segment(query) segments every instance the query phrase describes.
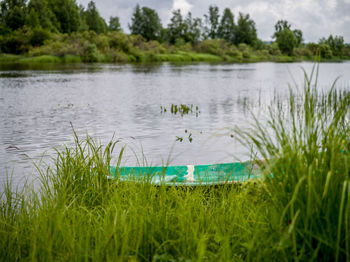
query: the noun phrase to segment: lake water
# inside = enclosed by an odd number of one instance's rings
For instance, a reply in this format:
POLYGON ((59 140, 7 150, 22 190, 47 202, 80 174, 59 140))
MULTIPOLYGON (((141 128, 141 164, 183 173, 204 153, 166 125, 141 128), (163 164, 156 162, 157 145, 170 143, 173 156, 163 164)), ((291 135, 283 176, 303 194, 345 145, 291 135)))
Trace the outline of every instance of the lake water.
MULTIPOLYGON (((13 174, 14 183, 19 183, 24 178, 31 178, 34 172, 33 165, 43 157, 46 162, 55 155, 53 148, 72 143, 74 137, 70 123, 82 138, 86 133, 106 144, 113 136, 121 141, 119 145, 127 145, 126 155, 123 160, 123 165, 134 165, 137 161, 135 155, 141 160, 143 155, 151 166, 168 162, 175 165, 221 163, 249 159, 249 153, 230 137, 229 129, 236 126, 246 128, 253 112, 263 118, 267 107, 275 97, 286 97, 288 90, 288 84, 294 85, 293 81, 303 86, 303 68, 310 73, 313 63, 202 64, 177 64, 163 63, 142 65, 112 65, 108 64, 90 65, 44 65, 36 67, 21 67, 14 65, 0 65, 0 180, 4 180, 7 174, 13 174), (198 106, 200 113, 186 115, 170 114, 171 104, 184 104, 198 106), (168 108, 167 112, 161 112, 161 106, 168 108), (182 142, 175 140, 183 138, 182 142)), ((336 77, 340 76, 337 87, 350 89, 350 62, 342 63, 324 63, 320 65, 319 80, 320 88, 329 89, 336 77)))

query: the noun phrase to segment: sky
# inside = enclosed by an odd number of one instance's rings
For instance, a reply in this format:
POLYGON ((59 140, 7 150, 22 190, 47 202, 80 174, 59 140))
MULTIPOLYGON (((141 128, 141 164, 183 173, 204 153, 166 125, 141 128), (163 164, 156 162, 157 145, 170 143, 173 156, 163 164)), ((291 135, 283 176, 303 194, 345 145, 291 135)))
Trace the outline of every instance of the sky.
MULTIPOLYGON (((335 35, 340 35, 344 37, 345 42, 350 43, 350 0, 95 0, 96 5, 101 15, 108 22, 110 16, 119 16, 123 32, 129 32, 128 25, 130 23, 132 14, 136 5, 146 6, 156 10, 164 26, 168 25, 173 10, 180 9, 184 16, 188 11, 192 12, 193 17, 198 17, 203 18, 204 14, 208 13, 208 6, 215 5, 219 7, 221 13, 226 8, 230 8, 237 19, 239 12, 248 13, 255 22, 259 38, 266 41, 270 41, 274 31, 274 24, 281 19, 286 20, 292 25, 291 29, 298 29, 302 30, 305 42, 316 42, 322 37, 328 37, 330 34, 335 35)), ((78 4, 82 4, 85 8, 90 0, 76 0, 78 4)))

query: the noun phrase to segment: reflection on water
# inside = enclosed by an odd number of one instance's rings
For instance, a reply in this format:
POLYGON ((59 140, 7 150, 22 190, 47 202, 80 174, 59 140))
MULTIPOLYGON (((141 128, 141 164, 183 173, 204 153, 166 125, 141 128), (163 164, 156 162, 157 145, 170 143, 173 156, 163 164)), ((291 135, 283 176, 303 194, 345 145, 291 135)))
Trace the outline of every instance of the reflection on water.
MULTIPOLYGON (((162 164, 171 155, 171 164, 207 164, 232 161, 236 158, 247 159, 247 153, 227 133, 224 128, 237 126, 246 127, 251 118, 251 112, 263 116, 266 112, 267 106, 277 97, 285 97, 288 92, 288 83, 293 83, 291 74, 297 83, 302 83, 303 77, 300 65, 310 72, 312 63, 279 64, 275 63, 241 64, 183 64, 156 63, 144 65, 87 65, 83 64, 69 65, 0 65, 0 178, 4 178, 7 172, 14 173, 15 180, 21 177, 31 175, 33 166, 31 158, 37 161, 44 154, 54 156, 53 148, 72 143, 73 135, 70 123, 72 123, 78 134, 83 137, 87 133, 106 143, 113 135, 134 149, 137 154, 141 155, 141 147, 150 164, 162 164), (160 105, 170 108, 171 104, 192 104, 198 106, 201 112, 199 116, 164 114, 160 113, 160 105), (177 137, 185 136, 185 130, 192 134, 193 142, 183 139, 183 142, 175 141, 177 137)), ((336 77, 343 74, 338 84, 342 87, 349 87, 349 75, 350 63, 322 64, 320 70, 320 88, 329 88, 336 77)), ((136 161, 132 150, 128 150, 124 165, 134 165, 136 161)))

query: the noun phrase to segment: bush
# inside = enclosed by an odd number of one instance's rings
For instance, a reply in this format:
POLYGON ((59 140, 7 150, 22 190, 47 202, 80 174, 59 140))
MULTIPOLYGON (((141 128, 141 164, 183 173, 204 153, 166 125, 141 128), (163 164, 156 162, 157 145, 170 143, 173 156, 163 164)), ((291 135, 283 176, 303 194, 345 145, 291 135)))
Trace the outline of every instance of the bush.
POLYGON ((96 45, 96 46, 99 50, 100 51, 104 53, 108 51, 109 49, 109 40, 107 36, 103 34, 99 34, 96 38, 94 42, 96 45))
POLYGON ((110 32, 107 34, 109 43, 109 47, 112 48, 122 50, 122 51, 127 53, 131 50, 133 49, 133 44, 132 39, 131 39, 125 34, 120 31, 117 32, 113 31, 114 32, 110 32))
POLYGON ((87 42, 85 45, 84 50, 83 61, 86 62, 98 62, 100 59, 101 55, 98 50, 95 44, 91 44, 87 42))
POLYGON ((329 59, 333 57, 333 54, 331 49, 329 45, 327 44, 321 44, 320 43, 319 48, 321 55, 321 57, 329 59))
POLYGON ((294 51, 295 55, 297 56, 301 56, 309 58, 313 57, 313 54, 310 49, 305 48, 301 47, 300 48, 296 48, 294 51))
POLYGON ((221 39, 211 39, 209 40, 205 40, 198 44, 197 48, 196 48, 198 52, 211 54, 221 56, 225 55, 224 54, 228 44, 223 40, 221 39))
POLYGON ((11 34, 5 35, 0 40, 2 41, 0 44, 1 51, 5 53, 18 54, 26 53, 29 51, 30 47, 30 38, 27 29, 22 29, 12 32, 11 34))
POLYGON ((319 44, 315 43, 308 43, 306 46, 306 48, 312 52, 312 55, 316 55, 317 51, 319 48, 319 44))
POLYGON ((268 58, 270 54, 268 50, 258 50, 257 49, 256 54, 261 57, 268 58))
POLYGON ((123 52, 115 49, 113 49, 109 51, 108 54, 107 54, 110 59, 110 62, 116 63, 117 62, 121 62, 123 63, 128 62, 132 62, 130 61, 129 60, 129 56, 123 52))
POLYGON ((258 50, 263 50, 268 49, 268 44, 265 42, 259 39, 256 41, 255 49, 256 48, 258 50))
POLYGON ((181 42, 174 45, 178 48, 176 49, 183 51, 188 52, 192 51, 192 46, 190 42, 184 43, 186 42, 181 42))
POLYGON ((315 57, 318 53, 319 52, 322 58, 324 58, 328 59, 332 58, 333 54, 331 49, 329 45, 324 43, 322 44, 311 43, 307 44, 307 49, 309 49, 315 57))
POLYGON ((235 45, 230 45, 227 51, 226 50, 226 55, 234 57, 241 57, 242 55, 242 54, 235 45))
POLYGON ((276 56, 280 56, 281 54, 281 52, 279 48, 277 43, 275 42, 273 42, 273 43, 269 45, 268 50, 271 55, 276 56))
POLYGON ((348 58, 350 58, 350 44, 346 44, 343 51, 344 52, 344 56, 348 58))
POLYGON ((35 47, 35 46, 39 46, 43 45, 46 40, 50 39, 50 32, 46 30, 39 27, 40 28, 34 28, 30 35, 30 40, 29 40, 31 45, 35 47))
POLYGON ((243 58, 250 58, 251 56, 250 52, 250 48, 247 44, 243 43, 242 43, 238 45, 238 49, 242 52, 243 58))

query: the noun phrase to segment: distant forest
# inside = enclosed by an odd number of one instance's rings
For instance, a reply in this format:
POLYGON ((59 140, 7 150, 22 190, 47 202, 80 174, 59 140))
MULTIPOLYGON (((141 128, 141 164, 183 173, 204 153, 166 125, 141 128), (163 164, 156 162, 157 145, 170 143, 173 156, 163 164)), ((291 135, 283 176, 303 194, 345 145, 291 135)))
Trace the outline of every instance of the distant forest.
MULTIPOLYGON (((202 18, 194 18, 190 12, 184 16, 179 10, 174 10, 169 24, 164 28, 161 22, 159 16, 155 10, 148 7, 137 5, 134 9, 131 20, 129 24, 130 34, 125 34, 120 25, 118 16, 110 17, 108 23, 101 17, 94 2, 90 1, 86 8, 72 0, 1 0, 0 5, 0 51, 1 55, 0 62, 5 60, 6 54, 14 54, 29 57, 39 57, 45 61, 98 62, 176 61, 195 61, 218 60, 243 62, 248 61, 287 61, 312 59, 317 53, 325 60, 334 60, 350 59, 350 44, 345 44, 342 36, 330 36, 322 38, 316 43, 304 43, 302 30, 293 28, 288 21, 282 20, 276 21, 272 44, 260 40, 257 36, 256 24, 249 14, 240 13, 235 16, 228 7, 222 11, 215 5, 209 6, 208 11, 202 18)), ((12 56, 6 56, 10 61, 12 56)))

